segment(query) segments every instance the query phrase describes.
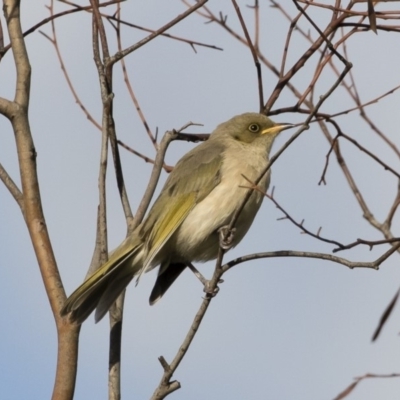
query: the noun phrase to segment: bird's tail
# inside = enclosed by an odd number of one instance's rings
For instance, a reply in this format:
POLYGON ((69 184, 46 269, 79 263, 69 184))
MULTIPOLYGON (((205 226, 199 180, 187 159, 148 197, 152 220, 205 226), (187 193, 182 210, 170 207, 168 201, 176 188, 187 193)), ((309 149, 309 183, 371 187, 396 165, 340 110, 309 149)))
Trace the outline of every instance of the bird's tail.
POLYGON ((70 320, 80 324, 96 309, 95 320, 97 322, 103 318, 111 306, 141 268, 142 261, 140 256, 143 246, 140 240, 137 238, 128 237, 117 249, 111 253, 109 260, 84 281, 69 297, 66 301, 61 311, 62 316, 69 314, 70 320))

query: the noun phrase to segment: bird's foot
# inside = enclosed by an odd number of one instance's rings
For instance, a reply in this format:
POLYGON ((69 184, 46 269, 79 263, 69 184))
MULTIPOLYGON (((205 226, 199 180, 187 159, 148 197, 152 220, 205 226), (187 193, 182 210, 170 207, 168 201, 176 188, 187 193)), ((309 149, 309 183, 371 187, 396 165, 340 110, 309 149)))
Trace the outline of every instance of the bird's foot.
POLYGON ((224 226, 218 229, 219 235, 220 246, 223 250, 227 251, 232 247, 233 243, 234 236, 236 229, 237 228, 234 228, 230 229, 229 226, 224 226))
MULTIPOLYGON (((211 297, 215 297, 219 291, 220 290, 218 286, 217 286, 213 289, 212 290, 210 286, 211 281, 207 281, 205 285, 203 290, 206 294, 207 296, 211 297)), ((224 280, 220 280, 219 283, 222 283, 223 281, 224 280)))

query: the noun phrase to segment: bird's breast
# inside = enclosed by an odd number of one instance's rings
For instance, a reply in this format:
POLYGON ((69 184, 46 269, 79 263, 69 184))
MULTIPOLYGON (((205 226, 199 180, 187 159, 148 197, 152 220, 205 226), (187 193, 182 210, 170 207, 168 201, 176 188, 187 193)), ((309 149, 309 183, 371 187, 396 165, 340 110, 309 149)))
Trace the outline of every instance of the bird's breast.
MULTIPOLYGON (((228 225, 233 215, 242 202, 252 182, 256 180, 268 162, 265 154, 251 155, 246 156, 240 153, 236 155, 226 155, 221 169, 221 181, 206 197, 193 208, 172 239, 175 256, 172 257, 184 261, 207 261, 216 258, 219 250, 219 228, 228 225)), ((236 224, 236 230, 234 235, 233 246, 237 245, 248 231, 263 200, 263 195, 258 191, 254 191, 241 213, 236 224)), ((266 190, 269 180, 269 172, 258 185, 262 190, 266 190)))

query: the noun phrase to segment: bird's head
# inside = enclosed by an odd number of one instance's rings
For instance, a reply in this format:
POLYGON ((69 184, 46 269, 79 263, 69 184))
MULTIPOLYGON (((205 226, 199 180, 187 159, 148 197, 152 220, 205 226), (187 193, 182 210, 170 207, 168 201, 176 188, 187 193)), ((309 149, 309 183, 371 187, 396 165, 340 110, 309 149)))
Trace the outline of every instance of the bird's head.
POLYGON ((274 122, 263 114, 253 113, 247 113, 238 115, 221 124, 215 129, 210 138, 227 137, 232 138, 236 141, 249 144, 260 145, 267 148, 269 150, 274 140, 280 132, 292 126, 288 124, 280 124, 274 122))

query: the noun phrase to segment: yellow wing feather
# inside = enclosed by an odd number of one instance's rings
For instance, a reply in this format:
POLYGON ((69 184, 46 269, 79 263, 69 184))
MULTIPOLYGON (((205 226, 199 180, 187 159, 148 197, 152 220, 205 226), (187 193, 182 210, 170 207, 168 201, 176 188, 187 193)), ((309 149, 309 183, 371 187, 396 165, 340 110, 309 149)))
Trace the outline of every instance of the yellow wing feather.
POLYGON ((145 246, 149 250, 138 278, 137 281, 138 282, 142 274, 147 270, 162 247, 179 227, 196 204, 196 192, 192 192, 181 196, 175 196, 173 200, 175 200, 168 205, 168 212, 165 213, 163 218, 156 221, 146 242, 145 246))

